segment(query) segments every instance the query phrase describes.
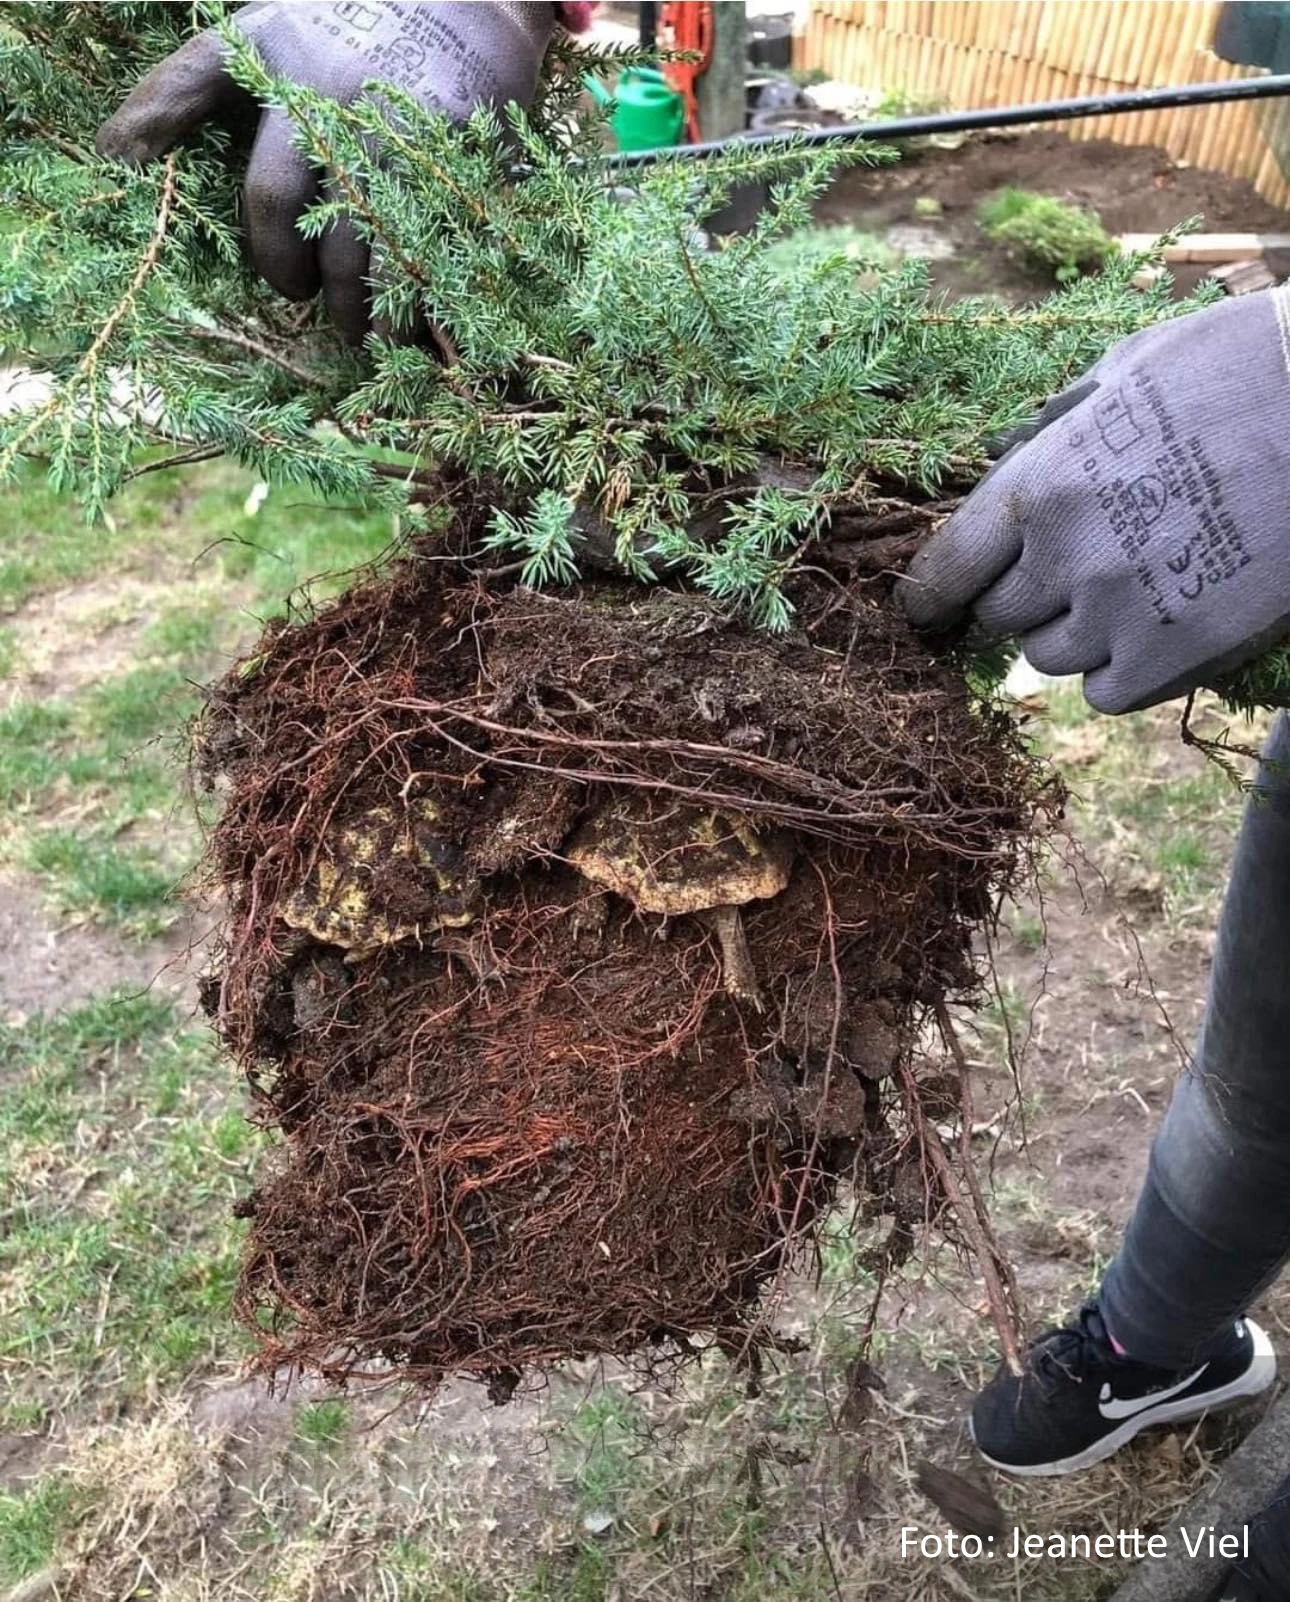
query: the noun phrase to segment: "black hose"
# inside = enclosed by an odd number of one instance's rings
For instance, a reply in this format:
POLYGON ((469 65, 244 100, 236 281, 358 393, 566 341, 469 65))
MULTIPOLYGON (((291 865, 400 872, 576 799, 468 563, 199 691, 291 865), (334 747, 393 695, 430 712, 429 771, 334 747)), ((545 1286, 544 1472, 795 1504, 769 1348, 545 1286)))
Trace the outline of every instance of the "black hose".
POLYGON ((867 140, 889 141, 928 135, 1070 120, 1126 112, 1277 97, 1290 94, 1289 74, 1150 89, 1014 106, 939 113, 853 125, 737 136, 720 140, 641 151, 611 153, 605 158, 611 167, 636 167, 670 159, 703 159, 735 147, 749 149, 792 143, 800 147, 867 140))

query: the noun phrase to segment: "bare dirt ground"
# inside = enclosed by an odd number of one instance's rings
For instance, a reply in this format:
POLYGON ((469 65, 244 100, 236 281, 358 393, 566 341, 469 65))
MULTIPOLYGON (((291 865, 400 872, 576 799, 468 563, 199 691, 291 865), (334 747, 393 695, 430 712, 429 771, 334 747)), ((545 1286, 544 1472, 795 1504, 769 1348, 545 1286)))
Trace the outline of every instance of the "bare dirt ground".
POLYGON ((187 962, 186 919, 164 937, 125 948, 119 937, 91 925, 71 923, 51 915, 37 886, 20 874, 0 874, 0 967, 4 968, 3 1005, 9 1022, 39 1012, 62 1012, 113 989, 170 991, 188 995, 192 977, 187 962))
MULTIPOLYGON (((178 1602, 737 1602, 963 1602, 1094 1602, 1118 1577, 1115 1566, 952 1562, 902 1553, 901 1527, 944 1534, 942 1517, 916 1486, 920 1459, 970 1475, 1028 1532, 1112 1530, 1166 1519, 1209 1476, 1248 1418, 1143 1439, 1111 1463, 1077 1479, 1021 1486, 980 1470, 964 1437, 966 1406, 995 1359, 980 1281, 944 1250, 933 1250, 884 1291, 870 1355, 883 1384, 858 1384, 855 1362, 876 1288, 862 1263, 865 1232, 840 1214, 822 1263, 786 1289, 780 1322, 805 1342, 755 1393, 713 1353, 679 1379, 579 1364, 499 1410, 468 1386, 449 1386, 428 1402, 386 1390, 336 1397, 309 1383, 275 1396, 243 1378, 225 1309, 239 1239, 229 1214, 261 1151, 171 960, 192 934, 170 889, 196 844, 175 758, 188 681, 209 676, 299 576, 374 553, 386 533, 277 495, 251 513, 246 475, 207 467, 181 493, 165 473, 105 541, 35 487, 11 493, 0 535, 0 1189, 0 1597, 178 1602)), ((1036 895, 1003 913, 994 1000, 963 1026, 978 1081, 975 1146, 992 1171, 995 1214, 1034 1326, 1068 1312, 1097 1283, 1132 1204, 1149 1141, 1200 1014, 1221 887, 1242 800, 1228 780, 1178 741, 1176 707, 1113 721, 1093 718, 1074 687, 1055 687, 1028 704, 1033 729, 1074 791, 1068 836, 1057 840, 1036 895)), ((828 221, 907 220, 917 193, 937 194, 956 256, 935 269, 945 287, 1038 293, 975 234, 971 206, 997 180, 1065 193, 1098 206, 1110 227, 1166 225, 1198 209, 1217 227, 1270 223, 1237 195, 1224 211, 1212 176, 1163 171, 1158 154, 1030 137, 925 158, 893 174, 852 176, 823 205, 828 221)), ((1260 1313, 1278 1335, 1290 1329, 1290 1299, 1275 1289, 1260 1313)))
MULTIPOLYGON (((1009 185, 1036 191, 1096 210, 1110 234, 1162 232, 1192 217, 1201 217, 1206 231, 1286 231, 1287 214, 1263 201, 1248 182, 1205 170, 1175 164, 1165 151, 1151 147, 1127 147, 1107 140, 1073 141, 1057 131, 1010 132, 965 142, 958 150, 909 149, 897 167, 877 170, 856 169, 844 174, 817 206, 816 217, 823 224, 847 223, 882 236, 895 227, 925 237, 919 253, 935 253, 931 268, 935 286, 955 296, 995 293, 1017 301, 1033 298, 1051 288, 1051 281, 1029 270, 985 237, 974 219, 980 200, 1009 185), (914 210, 919 198, 939 202, 941 214, 929 217, 914 210)), ((1191 290, 1200 272, 1189 268, 1175 275, 1179 294, 1191 290)), ((1290 272, 1290 262, 1274 261, 1274 270, 1290 272)))

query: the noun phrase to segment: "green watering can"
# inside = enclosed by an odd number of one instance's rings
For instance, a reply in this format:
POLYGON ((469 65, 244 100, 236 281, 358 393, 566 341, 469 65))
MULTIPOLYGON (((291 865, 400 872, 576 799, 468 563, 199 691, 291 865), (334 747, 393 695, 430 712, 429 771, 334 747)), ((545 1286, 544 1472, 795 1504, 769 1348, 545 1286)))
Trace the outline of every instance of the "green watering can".
POLYGON ((680 94, 669 85, 658 68, 644 67, 625 69, 612 93, 595 77, 587 75, 584 84, 600 106, 613 106, 610 124, 620 151, 636 151, 672 146, 678 143, 684 122, 684 103, 680 94))

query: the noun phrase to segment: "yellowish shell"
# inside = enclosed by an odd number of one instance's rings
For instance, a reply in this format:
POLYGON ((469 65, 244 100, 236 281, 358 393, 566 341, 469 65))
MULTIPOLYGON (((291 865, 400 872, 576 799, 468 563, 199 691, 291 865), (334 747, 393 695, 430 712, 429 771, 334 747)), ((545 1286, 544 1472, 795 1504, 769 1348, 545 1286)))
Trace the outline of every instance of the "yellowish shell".
POLYGON ((421 939, 441 929, 465 927, 475 919, 478 885, 462 863, 461 854, 443 827, 439 809, 430 798, 418 798, 402 809, 379 806, 336 829, 323 845, 311 879, 288 898, 281 913, 286 922, 323 943, 344 949, 351 960, 360 960, 391 944, 421 939), (396 904, 381 882, 398 886, 396 904), (397 869, 391 881, 390 865, 397 869))
POLYGON ((757 832, 745 818, 716 810, 702 810, 629 795, 613 799, 579 829, 566 851, 567 858, 586 878, 628 899, 643 910, 675 916, 772 897, 784 889, 789 879, 792 855, 786 838, 780 831, 757 832))

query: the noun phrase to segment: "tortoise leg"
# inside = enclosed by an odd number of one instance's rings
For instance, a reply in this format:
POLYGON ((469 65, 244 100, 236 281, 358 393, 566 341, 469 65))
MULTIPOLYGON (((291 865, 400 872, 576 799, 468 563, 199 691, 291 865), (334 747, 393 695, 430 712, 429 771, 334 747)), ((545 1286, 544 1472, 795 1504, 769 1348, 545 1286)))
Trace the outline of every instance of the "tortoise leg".
POLYGON ((754 1006, 759 1012, 763 1010, 763 1001, 745 934, 739 906, 729 904, 714 907, 702 915, 716 933, 721 947, 725 987, 731 995, 754 1006))

